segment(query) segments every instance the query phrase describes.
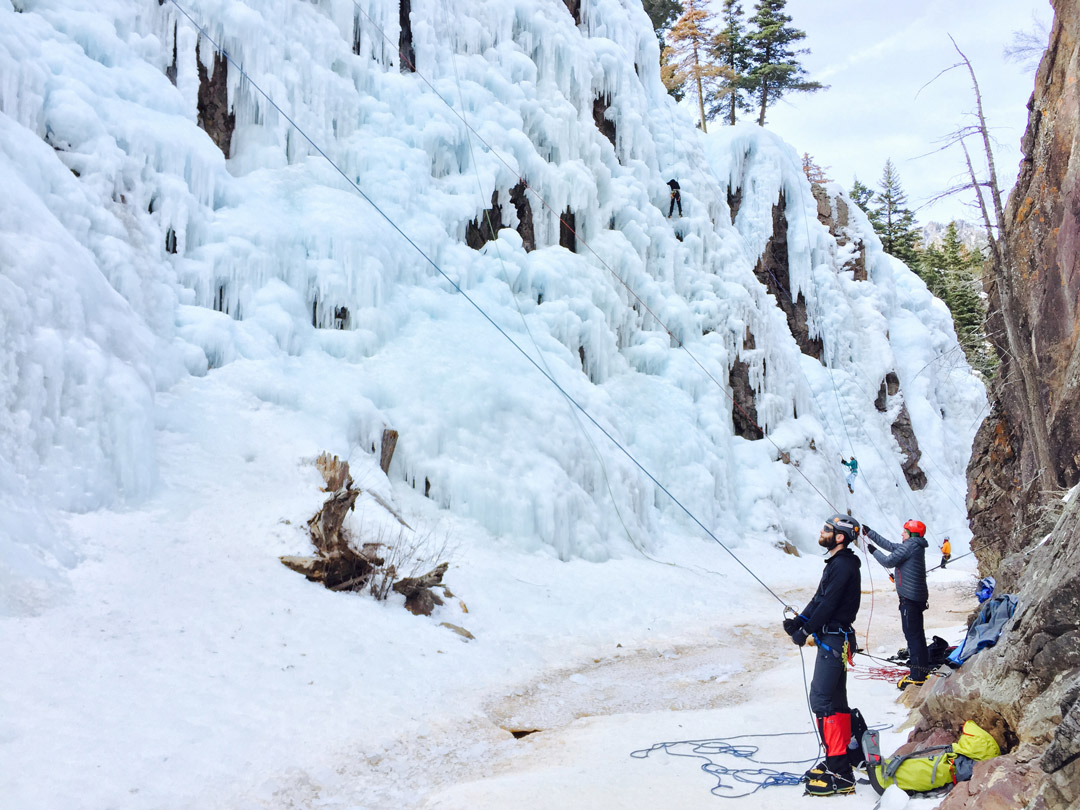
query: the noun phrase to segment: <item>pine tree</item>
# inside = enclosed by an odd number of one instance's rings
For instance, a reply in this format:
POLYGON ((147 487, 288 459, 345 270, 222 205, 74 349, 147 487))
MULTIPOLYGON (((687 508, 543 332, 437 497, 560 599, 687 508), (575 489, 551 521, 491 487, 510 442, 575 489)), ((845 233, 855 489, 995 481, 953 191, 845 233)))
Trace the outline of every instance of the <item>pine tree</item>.
MULTIPOLYGON (((661 75, 665 76, 667 60, 665 37, 673 21, 683 13, 683 7, 680 0, 643 0, 644 9, 651 19, 660 47, 661 53, 660 59, 661 75)), ((682 85, 668 88, 669 94, 677 101, 681 101, 685 94, 682 85)))
POLYGON ((875 228, 882 241, 885 252, 900 259, 911 268, 918 263, 920 238, 913 212, 906 207, 907 200, 898 175, 890 159, 887 159, 880 182, 879 190, 874 199, 875 204, 872 208, 877 220, 875 228))
POLYGON ((869 207, 875 195, 874 191, 860 181, 855 176, 849 195, 850 199, 861 209, 865 212, 869 213, 869 207))
POLYGON ((935 245, 929 245, 919 254, 918 261, 913 265, 909 265, 926 284, 931 294, 945 302, 947 295, 946 277, 947 273, 947 263, 943 251, 935 245))
POLYGON ((830 167, 822 167, 815 162, 808 152, 804 152, 802 159, 802 168, 809 181, 813 184, 822 185, 833 181, 827 175, 826 170, 830 167))
POLYGON ((673 55, 669 47, 665 45, 662 49, 660 58, 661 74, 661 78, 667 89, 668 94, 677 102, 681 102, 686 94, 686 85, 685 81, 681 83, 675 83, 675 68, 669 61, 673 55))
POLYGON ((752 51, 752 67, 748 77, 759 109, 758 124, 764 127, 768 106, 789 92, 812 92, 825 88, 821 83, 808 80, 798 60, 799 56, 810 52, 806 49, 795 50, 793 45, 806 37, 806 33, 791 26, 792 18, 784 13, 787 0, 758 0, 754 15, 750 21, 753 27, 748 37, 752 51))
POLYGON ((956 223, 951 222, 940 245, 930 245, 920 253, 918 262, 913 268, 924 281, 932 294, 943 301, 949 308, 960 344, 971 366, 988 377, 993 373, 995 359, 985 336, 986 307, 983 300, 980 273, 984 258, 977 252, 968 251, 960 240, 956 223))
POLYGON ((751 61, 752 52, 748 38, 740 0, 724 0, 721 16, 724 26, 717 34, 712 45, 712 56, 727 68, 727 74, 721 81, 718 88, 707 97, 709 121, 723 115, 729 125, 735 125, 738 112, 749 112, 753 109, 749 99, 749 72, 752 66, 751 61))
POLYGON ((874 191, 860 181, 856 177, 853 182, 849 195, 853 202, 866 214, 869 221, 875 232, 880 234, 882 227, 880 219, 872 204, 876 195, 874 191))
POLYGON ((716 61, 711 49, 716 36, 712 26, 715 15, 708 9, 707 0, 686 0, 684 13, 674 24, 668 33, 669 46, 664 50, 665 62, 662 68, 662 77, 666 86, 671 90, 692 81, 698 97, 701 130, 707 132, 704 102, 707 92, 712 92, 720 80, 730 78, 727 68, 716 61))
POLYGON ((952 221, 946 230, 941 249, 944 267, 945 293, 943 297, 951 312, 958 337, 970 364, 975 368, 987 374, 992 367, 985 332, 986 307, 981 294, 981 281, 978 274, 982 264, 982 256, 968 251, 959 239, 956 223, 952 221))
POLYGON ((643 8, 649 16, 653 24, 655 34, 663 47, 664 34, 674 20, 678 18, 683 12, 682 3, 678 0, 643 0, 643 8))

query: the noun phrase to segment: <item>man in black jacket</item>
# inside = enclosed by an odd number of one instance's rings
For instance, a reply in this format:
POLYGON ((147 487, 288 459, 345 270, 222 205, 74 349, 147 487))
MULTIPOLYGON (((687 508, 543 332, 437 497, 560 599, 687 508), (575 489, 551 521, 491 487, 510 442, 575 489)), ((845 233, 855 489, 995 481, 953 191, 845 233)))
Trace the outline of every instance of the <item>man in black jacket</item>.
POLYGON ((860 561, 851 548, 857 542, 861 529, 859 522, 847 515, 835 514, 828 519, 819 535, 818 544, 827 550, 825 569, 815 595, 798 617, 784 619, 783 627, 797 645, 803 646, 810 635, 814 637, 818 649, 809 697, 826 755, 825 761, 806 772, 806 792, 812 796, 854 793, 854 777, 848 755, 848 746, 852 736, 851 710, 847 703, 846 682, 846 664, 855 649, 854 622, 859 608, 861 591, 860 561))
POLYGON ((908 645, 909 665, 909 674, 900 679, 897 685, 901 691, 910 685, 921 685, 927 680, 929 661, 925 636, 923 614, 928 606, 928 593, 925 557, 928 542, 925 538, 926 526, 922 521, 912 519, 905 522, 902 534, 902 542, 898 544, 887 540, 867 526, 863 527, 864 542, 868 551, 885 568, 895 568, 895 583, 899 601, 903 632, 908 645))

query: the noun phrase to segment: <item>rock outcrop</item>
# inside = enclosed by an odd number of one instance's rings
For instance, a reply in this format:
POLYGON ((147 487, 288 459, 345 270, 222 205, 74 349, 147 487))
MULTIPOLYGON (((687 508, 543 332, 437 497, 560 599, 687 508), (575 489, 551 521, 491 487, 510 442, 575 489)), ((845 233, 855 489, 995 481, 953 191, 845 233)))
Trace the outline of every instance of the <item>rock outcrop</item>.
POLYGON ((787 240, 788 222, 786 212, 786 200, 782 192, 779 201, 772 207, 773 234, 755 268, 755 275, 773 296, 786 317, 790 331, 800 349, 803 353, 820 360, 823 352, 823 342, 820 336, 811 334, 807 318, 806 301, 801 290, 793 300, 791 293, 791 285, 788 266, 788 244, 787 240))
POLYGON ((854 279, 858 281, 866 281, 868 277, 866 266, 866 249, 861 239, 850 232, 848 204, 842 197, 831 197, 824 186, 814 183, 811 187, 818 209, 817 216, 819 221, 827 227, 836 240, 837 246, 841 248, 853 243, 855 247, 855 255, 846 268, 852 270, 854 279))
POLYGON ((1075 492, 1066 504, 1061 495, 1080 481, 1080 267, 1077 261, 1080 233, 1080 120, 1075 88, 1080 75, 1080 0, 1054 0, 1056 17, 1031 102, 1020 175, 1006 210, 1007 244, 1012 261, 989 281, 988 333, 995 334, 1001 367, 992 389, 994 407, 977 436, 969 469, 969 511, 981 572, 995 575, 1000 590, 1017 594, 1020 608, 995 647, 972 658, 948 678, 938 680, 920 692, 913 738, 926 737, 934 727, 957 729, 964 719, 973 719, 997 737, 1004 755, 980 765, 972 782, 958 788, 941 804, 942 808, 1025 808, 1029 810, 1063 810, 1080 806, 1080 706, 1080 542, 1080 496, 1075 492), (1048 453, 1036 450, 1036 438, 1025 430, 1035 415, 1050 435, 1048 453), (1011 316, 1020 338, 1010 344, 1005 336, 1002 288, 1011 296, 1011 316), (1036 389, 1019 382, 1022 362, 1035 366, 1036 389))

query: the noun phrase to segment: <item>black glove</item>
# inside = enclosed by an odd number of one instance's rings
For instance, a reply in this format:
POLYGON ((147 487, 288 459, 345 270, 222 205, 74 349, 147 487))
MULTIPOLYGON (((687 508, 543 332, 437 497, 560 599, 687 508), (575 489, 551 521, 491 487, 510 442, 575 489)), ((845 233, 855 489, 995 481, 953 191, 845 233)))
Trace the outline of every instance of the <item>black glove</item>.
POLYGON ((808 635, 804 628, 799 628, 791 637, 794 643, 800 647, 804 646, 808 637, 808 635))
POLYGON ((863 523, 861 524, 862 534, 865 537, 871 530, 870 528, 867 524, 863 523))
POLYGON ((803 624, 802 620, 799 618, 785 618, 783 621, 783 627, 785 632, 790 636, 794 634, 798 630, 802 628, 803 624))
POLYGON ((873 555, 878 549, 871 543, 867 543, 866 548, 867 552, 873 555))

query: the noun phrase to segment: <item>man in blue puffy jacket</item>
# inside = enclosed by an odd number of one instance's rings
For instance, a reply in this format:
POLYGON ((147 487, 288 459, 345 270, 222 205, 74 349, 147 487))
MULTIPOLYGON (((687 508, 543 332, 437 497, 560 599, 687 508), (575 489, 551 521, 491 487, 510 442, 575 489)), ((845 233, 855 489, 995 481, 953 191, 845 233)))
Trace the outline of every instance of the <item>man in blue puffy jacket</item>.
POLYGON ((895 583, 899 601, 903 632, 907 641, 909 658, 909 673, 898 682, 897 687, 902 690, 911 685, 920 685, 925 683, 928 673, 928 655, 925 637, 923 614, 928 606, 925 554, 929 542, 925 539, 926 526, 922 521, 911 519, 904 524, 901 544, 893 543, 863 524, 863 540, 866 548, 879 563, 887 568, 895 568, 895 583))

